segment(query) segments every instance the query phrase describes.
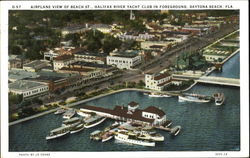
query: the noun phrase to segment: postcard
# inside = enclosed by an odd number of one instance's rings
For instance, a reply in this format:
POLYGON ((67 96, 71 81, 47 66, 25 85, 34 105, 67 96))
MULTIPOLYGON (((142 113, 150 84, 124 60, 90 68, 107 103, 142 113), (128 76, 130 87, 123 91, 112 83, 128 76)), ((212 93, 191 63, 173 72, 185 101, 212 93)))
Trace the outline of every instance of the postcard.
POLYGON ((72 157, 76 158, 85 157, 249 157, 249 87, 248 10, 248 1, 1 1, 1 157, 5 158, 38 157, 72 157))

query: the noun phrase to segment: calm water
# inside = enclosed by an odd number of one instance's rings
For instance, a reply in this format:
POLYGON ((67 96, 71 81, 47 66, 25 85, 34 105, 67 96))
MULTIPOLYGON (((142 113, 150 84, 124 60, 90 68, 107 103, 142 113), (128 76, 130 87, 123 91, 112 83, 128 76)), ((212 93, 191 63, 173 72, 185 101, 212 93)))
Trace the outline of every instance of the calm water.
MULTIPOLYGON (((234 151, 240 150, 240 90, 239 88, 208 85, 199 84, 192 88, 189 92, 211 95, 217 92, 223 92, 227 98, 224 106, 215 106, 214 103, 198 103, 178 102, 177 97, 165 98, 151 98, 139 92, 134 92, 132 91, 119 93, 91 101, 85 104, 105 107, 112 108, 116 105, 126 105, 131 101, 135 101, 139 103, 141 108, 153 105, 159 107, 166 112, 168 118, 174 122, 172 126, 181 125, 182 129, 179 135, 175 137, 170 136, 167 132, 161 131, 157 131, 165 136, 165 142, 157 143, 155 148, 135 145, 122 144, 113 140, 104 143, 93 141, 89 139, 89 134, 95 130, 104 128, 113 122, 112 120, 107 120, 102 124, 92 128, 83 130, 82 132, 69 135, 65 137, 49 141, 46 141, 45 138, 49 131, 60 126, 63 119, 61 116, 50 114, 25 122, 9 127, 9 150, 12 151, 234 151)), ((239 53, 229 61, 224 66, 221 76, 239 78, 239 63, 237 69, 237 65, 239 58, 239 53), (236 68, 232 67, 231 64, 235 64, 236 68), (230 69, 230 73, 225 71, 230 69)), ((84 106, 84 104, 76 107, 78 108, 84 106)))
POLYGON ((223 65, 222 72, 216 71, 213 72, 209 75, 212 76, 224 77, 233 78, 240 78, 240 53, 238 53, 235 55, 228 61, 223 65))

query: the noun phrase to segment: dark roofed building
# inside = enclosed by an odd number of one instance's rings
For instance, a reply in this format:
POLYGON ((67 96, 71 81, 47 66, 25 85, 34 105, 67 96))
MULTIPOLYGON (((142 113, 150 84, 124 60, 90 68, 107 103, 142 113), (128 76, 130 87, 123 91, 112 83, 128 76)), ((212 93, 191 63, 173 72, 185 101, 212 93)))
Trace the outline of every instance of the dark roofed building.
POLYGON ((147 112, 156 114, 160 116, 161 117, 163 117, 165 115, 165 111, 164 113, 161 109, 159 109, 153 106, 151 106, 147 107, 145 110, 144 108, 144 112, 147 112))

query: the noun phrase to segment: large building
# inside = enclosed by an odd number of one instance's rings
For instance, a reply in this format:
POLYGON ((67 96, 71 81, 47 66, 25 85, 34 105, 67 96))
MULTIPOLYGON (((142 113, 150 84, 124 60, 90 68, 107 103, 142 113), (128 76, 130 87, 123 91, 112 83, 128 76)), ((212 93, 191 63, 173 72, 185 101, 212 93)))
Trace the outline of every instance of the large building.
POLYGON ((75 62, 74 57, 75 56, 69 55, 61 55, 63 56, 59 56, 55 58, 53 62, 53 67, 55 71, 56 69, 56 71, 62 68, 63 67, 64 67, 74 62, 75 62))
POLYGON ((61 34, 64 36, 68 35, 66 34, 80 33, 84 32, 88 30, 89 30, 88 25, 87 23, 86 25, 82 25, 72 26, 65 27, 61 30, 61 34))
POLYGON ((45 61, 37 60, 33 60, 35 61, 32 61, 29 63, 23 65, 23 69, 27 71, 34 72, 35 72, 42 69, 43 68, 48 66, 49 64, 49 62, 45 61))
POLYGON ((162 73, 164 74, 146 74, 145 77, 145 85, 146 83, 145 87, 149 89, 160 91, 162 91, 164 87, 171 83, 172 75, 171 75, 167 73, 162 73))
POLYGON ((107 56, 107 65, 113 65, 120 69, 133 69, 135 66, 140 64, 141 62, 141 56, 139 55, 127 55, 129 54, 124 55, 120 54, 122 55, 107 56))
POLYGON ((75 60, 78 61, 93 62, 91 63, 105 64, 106 60, 106 55, 101 53, 92 53, 83 51, 79 51, 79 52, 74 53, 75 60))
POLYGON ((39 82, 33 81, 24 80, 20 80, 9 84, 9 91, 15 94, 19 94, 24 96, 22 97, 25 98, 39 96, 48 92, 49 90, 49 88, 47 84, 39 82))
POLYGON ((117 120, 126 121, 137 124, 151 125, 154 126, 164 126, 168 125, 171 121, 167 120, 166 114, 160 109, 156 107, 152 106, 150 106, 142 110, 138 109, 139 105, 139 104, 133 101, 129 103, 127 107, 123 106, 116 106, 113 110, 100 107, 86 105, 81 108, 80 110, 84 112, 93 112, 99 115, 117 120))

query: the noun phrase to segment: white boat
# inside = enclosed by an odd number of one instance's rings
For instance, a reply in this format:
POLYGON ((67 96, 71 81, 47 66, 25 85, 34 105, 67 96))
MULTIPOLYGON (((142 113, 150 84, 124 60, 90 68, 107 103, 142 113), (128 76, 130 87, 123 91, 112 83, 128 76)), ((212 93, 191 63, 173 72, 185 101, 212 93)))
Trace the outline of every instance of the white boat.
POLYGON ((106 118, 104 117, 100 117, 102 116, 95 115, 95 116, 88 118, 90 119, 85 120, 85 124, 84 127, 86 128, 90 128, 95 126, 98 125, 104 121, 105 121, 106 118))
POLYGON ((177 126, 173 128, 172 128, 170 133, 175 136, 178 135, 181 129, 181 126, 177 126))
POLYGON ((140 139, 135 136, 128 135, 124 133, 118 133, 115 135, 115 139, 120 141, 132 144, 140 145, 145 146, 149 146, 153 147, 155 146, 155 142, 144 140, 140 139))
POLYGON ((56 138, 61 137, 69 133, 70 132, 68 127, 60 127, 58 128, 57 128, 51 131, 50 132, 48 136, 46 136, 46 140, 52 139, 56 138))
POLYGON ((80 123, 81 121, 82 120, 78 117, 74 117, 63 121, 63 126, 67 126, 75 123, 80 123))
POLYGON ((194 94, 183 94, 178 96, 180 102, 181 101, 185 101, 194 102, 203 103, 210 102, 211 100, 211 98, 209 98, 206 96, 194 94))
POLYGON ((96 141, 101 140, 101 136, 100 136, 102 132, 99 130, 97 130, 93 132, 90 134, 90 139, 96 140, 98 140, 96 141))
POLYGON ((59 109, 55 112, 54 113, 54 114, 58 115, 56 114, 61 114, 67 111, 66 109, 61 108, 59 109))
POLYGON ((149 97, 172 97, 170 95, 157 93, 151 93, 150 92, 149 97))
POLYGON ((103 143, 104 142, 105 142, 113 138, 114 136, 114 134, 109 132, 104 133, 101 137, 103 143))
POLYGON ((74 109, 71 109, 67 110, 63 115, 64 120, 65 119, 69 119, 75 115, 76 111, 74 109))
POLYGON ((83 117, 87 117, 91 116, 91 115, 80 110, 78 111, 77 112, 78 115, 83 117))
POLYGON ((84 124, 79 124, 71 129, 70 130, 70 134, 76 133, 82 131, 84 128, 84 124))
POLYGON ((138 136, 138 138, 146 140, 159 141, 164 141, 165 137, 164 139, 164 136, 160 135, 162 134, 156 133, 154 134, 143 134, 138 136))
POLYGON ((215 95, 214 93, 215 104, 218 105, 222 105, 224 103, 225 99, 225 97, 223 93, 216 93, 215 95))

